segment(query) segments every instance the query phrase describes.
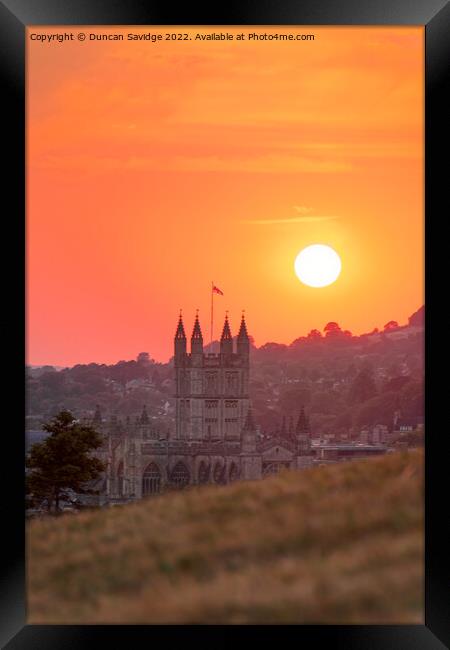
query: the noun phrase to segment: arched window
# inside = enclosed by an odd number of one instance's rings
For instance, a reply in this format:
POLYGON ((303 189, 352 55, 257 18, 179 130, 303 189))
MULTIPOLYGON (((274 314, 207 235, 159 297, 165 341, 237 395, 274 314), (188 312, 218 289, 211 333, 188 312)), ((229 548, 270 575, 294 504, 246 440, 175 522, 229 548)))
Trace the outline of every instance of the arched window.
POLYGON ((262 471, 263 477, 269 476, 277 473, 283 470, 290 468, 290 462, 265 462, 262 467, 262 471))
POLYGON ((263 463, 262 472, 262 473, 264 477, 269 476, 275 474, 277 474, 279 470, 278 463, 274 462, 265 462, 267 463, 263 463))
POLYGON ((231 465, 229 472, 229 482, 232 482, 238 480, 239 476, 239 471, 237 465, 233 462, 231 465))
POLYGON ((225 468, 219 461, 214 465, 213 476, 214 482, 218 484, 224 484, 225 482, 225 468))
POLYGON ((218 377, 217 372, 205 372, 205 395, 217 395, 217 383, 218 377))
POLYGON ((175 466, 172 471, 170 475, 170 481, 172 485, 178 488, 182 488, 189 484, 190 480, 190 474, 188 469, 183 462, 179 461, 175 466))
POLYGON ((122 460, 119 464, 117 471, 117 491, 119 496, 123 496, 124 494, 124 469, 123 462, 122 460))
POLYGON ((147 496, 159 493, 161 489, 161 473, 159 467, 152 461, 147 467, 143 474, 142 483, 142 496, 147 496))
POLYGON ((205 484, 209 482, 210 472, 210 466, 206 464, 203 460, 200 464, 198 472, 198 480, 199 484, 205 484))

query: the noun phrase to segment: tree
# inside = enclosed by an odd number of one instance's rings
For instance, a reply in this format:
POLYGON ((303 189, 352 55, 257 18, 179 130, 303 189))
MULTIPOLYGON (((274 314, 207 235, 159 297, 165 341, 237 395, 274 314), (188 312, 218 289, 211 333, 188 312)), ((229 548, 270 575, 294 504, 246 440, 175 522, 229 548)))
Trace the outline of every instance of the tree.
POLYGON ((300 404, 309 405, 311 397, 311 393, 308 388, 296 387, 289 387, 281 392, 279 399, 279 408, 282 415, 288 414, 289 415, 297 412, 300 404))
POLYGON ((351 409, 345 411, 338 415, 333 423, 333 431, 340 433, 348 433, 352 427, 353 421, 353 410, 351 409))
POLYGON ((333 321, 332 321, 328 323, 327 323, 323 329, 324 332, 339 332, 342 330, 341 329, 338 324, 333 321))
POLYGON ((26 480, 27 493, 31 498, 32 502, 39 503, 46 499, 48 510, 59 511, 59 501, 67 496, 67 491, 72 490, 79 493, 93 493, 85 485, 90 481, 97 479, 105 467, 104 463, 97 458, 91 456, 90 452, 101 447, 103 440, 102 436, 91 426, 80 424, 69 411, 63 410, 42 427, 50 434, 44 441, 33 444, 26 460, 27 473, 26 480))
POLYGON ((425 306, 421 306, 416 312, 409 317, 409 326, 422 326, 422 328, 425 324, 425 306))
POLYGON ((140 352, 137 357, 137 363, 144 365, 149 365, 151 361, 150 356, 148 352, 140 352))
POLYGON ((337 339, 341 337, 342 335, 342 331, 338 323, 334 322, 330 322, 324 327, 325 337, 325 338, 329 339, 332 338, 337 339))
POLYGON ((394 392, 389 393, 384 393, 380 396, 376 396, 368 400, 355 410, 353 421, 354 425, 359 428, 365 426, 372 426, 378 424, 384 424, 388 426, 392 420, 398 404, 397 394, 394 392))
POLYGON ((156 387, 160 387, 162 382, 161 374, 157 368, 153 371, 152 376, 152 382, 156 387))
POLYGON ((363 367, 362 369, 354 379, 351 385, 349 393, 349 402, 352 404, 359 404, 375 396, 377 392, 371 369, 368 367, 363 367))
POLYGON ((394 320, 391 320, 384 325, 384 331, 391 331, 397 329, 399 326, 398 322, 394 320))
POLYGON ((311 412, 316 414, 320 413, 329 415, 338 413, 339 407, 339 398, 336 392, 332 390, 322 390, 314 393, 311 399, 310 408, 311 412))

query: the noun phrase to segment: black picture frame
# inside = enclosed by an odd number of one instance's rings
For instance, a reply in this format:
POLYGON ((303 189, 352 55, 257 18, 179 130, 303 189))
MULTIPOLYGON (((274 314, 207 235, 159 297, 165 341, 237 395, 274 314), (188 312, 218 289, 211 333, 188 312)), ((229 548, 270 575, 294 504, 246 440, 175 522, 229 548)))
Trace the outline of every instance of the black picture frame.
POLYGON ((24 439, 20 416, 25 410, 24 381, 26 327, 25 182, 25 27, 32 25, 91 25, 95 24, 176 25, 425 25, 426 58, 425 67, 426 97, 425 112, 426 161, 425 182, 425 212, 426 364, 426 404, 427 436, 425 459, 426 551, 425 574, 425 625, 356 626, 334 625, 265 626, 262 633, 266 642, 279 642, 287 631, 299 644, 321 644, 329 648, 417 650, 436 649, 450 646, 448 531, 442 524, 449 519, 445 503, 446 473, 444 467, 447 445, 445 380, 438 380, 436 374, 445 362, 446 345, 431 344, 432 331, 435 339, 444 331, 446 299, 437 286, 446 275, 447 253, 443 227, 448 170, 446 140, 449 106, 445 99, 450 58, 450 5, 444 0, 343 0, 338 3, 314 0, 280 2, 269 0, 260 3, 244 1, 200 8, 187 3, 179 9, 164 3, 136 0, 4 0, 0 4, 2 103, 6 109, 3 132, 3 205, 9 206, 2 221, 3 247, 3 308, 4 376, 7 380, 3 413, 3 473, 6 477, 2 502, 3 560, 0 627, 2 647, 40 649, 75 648, 106 644, 113 648, 169 640, 173 642, 190 643, 192 634, 204 642, 228 644, 237 634, 251 643, 258 631, 255 626, 175 626, 70 626, 26 625, 25 603, 24 439))

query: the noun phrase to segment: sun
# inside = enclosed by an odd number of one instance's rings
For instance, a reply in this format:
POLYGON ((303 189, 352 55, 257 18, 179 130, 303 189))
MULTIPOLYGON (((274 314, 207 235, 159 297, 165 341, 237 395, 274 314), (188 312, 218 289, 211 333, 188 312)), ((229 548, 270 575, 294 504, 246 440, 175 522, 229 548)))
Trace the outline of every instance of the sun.
POLYGON ((319 244, 314 244, 307 247, 300 251, 295 260, 294 266, 296 274, 301 282, 306 285, 311 287, 318 288, 327 286, 335 282, 340 274, 342 265, 340 258, 334 249, 327 245, 319 244))

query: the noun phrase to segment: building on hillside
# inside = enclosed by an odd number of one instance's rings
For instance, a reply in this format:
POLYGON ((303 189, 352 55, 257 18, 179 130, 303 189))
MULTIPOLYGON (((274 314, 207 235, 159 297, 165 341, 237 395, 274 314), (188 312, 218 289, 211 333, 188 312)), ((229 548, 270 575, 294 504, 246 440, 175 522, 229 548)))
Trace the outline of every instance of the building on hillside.
POLYGON ((321 465, 338 462, 343 462, 368 458, 386 454, 388 449, 385 445, 377 444, 366 444, 360 443, 356 444, 352 443, 346 444, 341 443, 339 444, 318 444, 313 447, 317 464, 321 465))
POLYGON ((249 399, 250 343, 244 316, 241 321, 235 346, 227 316, 224 324, 218 353, 205 353, 198 314, 194 324, 188 353, 184 324, 180 314, 174 340, 175 428, 168 436, 162 436, 152 424, 145 407, 138 421, 122 423, 114 417, 107 423, 103 423, 100 412, 96 411, 93 421, 106 437, 106 443, 100 455, 108 465, 101 490, 110 502, 121 502, 157 494, 167 489, 207 483, 226 484, 238 480, 257 480, 284 468, 298 469, 310 466, 314 461, 309 423, 302 407, 296 423, 292 419, 273 436, 264 440, 259 439, 249 399))
POLYGON ((402 417, 400 412, 398 410, 394 417, 394 422, 393 433, 398 434, 406 432, 420 431, 424 429, 424 417, 422 416, 402 417))
POLYGON ((360 433, 358 438, 358 442, 368 445, 374 445, 385 444, 390 441, 389 434, 389 429, 387 425, 381 424, 376 424, 376 425, 362 429, 360 433))

